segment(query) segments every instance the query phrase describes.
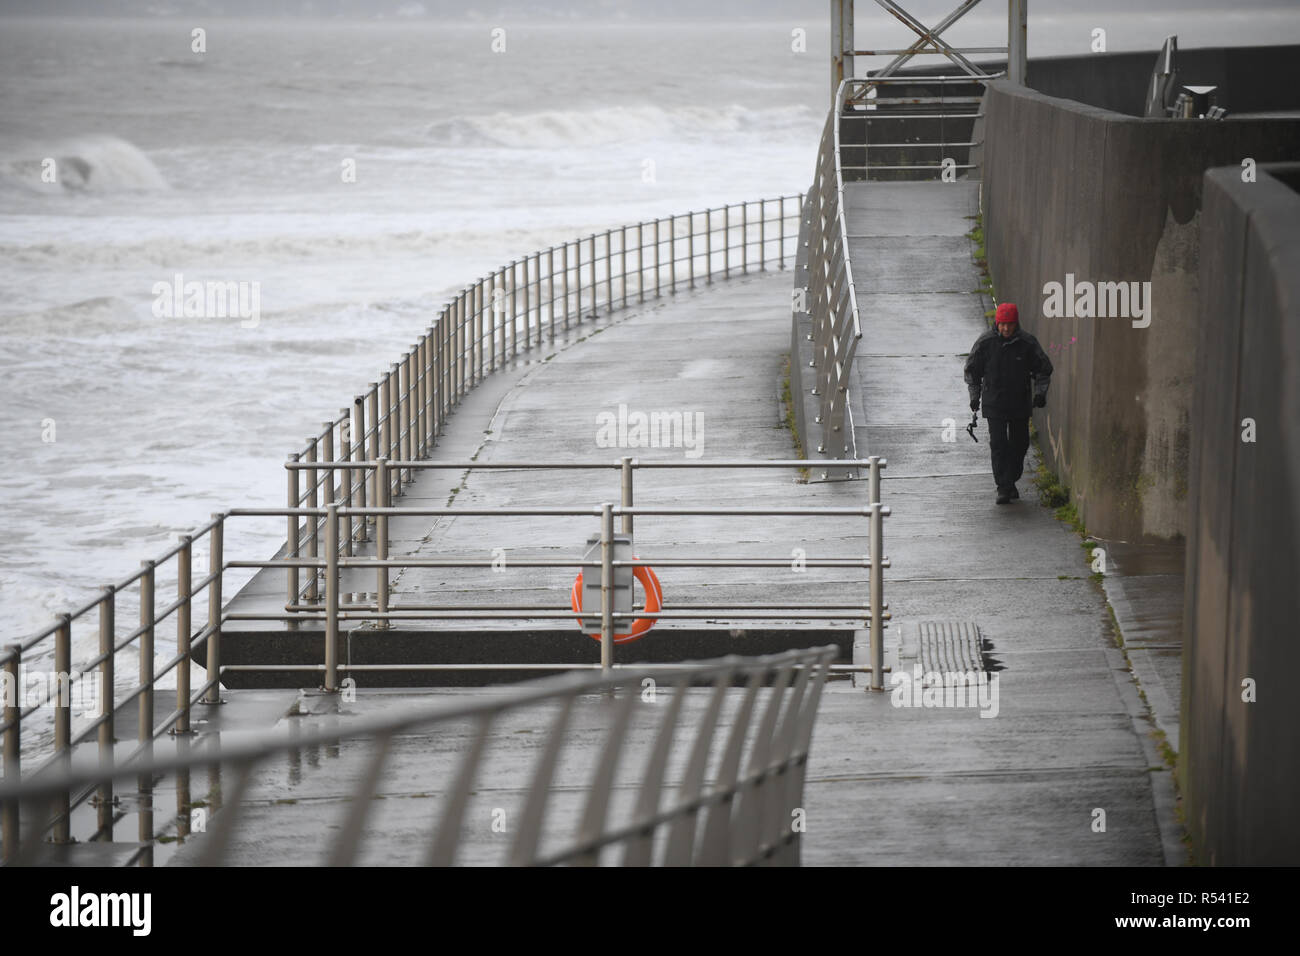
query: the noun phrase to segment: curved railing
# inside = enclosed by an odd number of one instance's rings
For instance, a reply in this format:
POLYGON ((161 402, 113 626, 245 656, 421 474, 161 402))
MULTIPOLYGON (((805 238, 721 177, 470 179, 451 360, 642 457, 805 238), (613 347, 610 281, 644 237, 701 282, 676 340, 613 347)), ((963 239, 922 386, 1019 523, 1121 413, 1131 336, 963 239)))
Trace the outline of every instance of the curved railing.
MULTIPOLYGON (((296 862, 338 866, 364 861, 366 836, 399 828, 403 845, 420 847, 418 862, 449 866, 474 849, 480 861, 517 865, 610 864, 641 865, 798 865, 806 765, 822 690, 838 648, 832 645, 757 658, 738 658, 621 670, 597 675, 573 673, 520 686, 510 695, 491 695, 427 706, 419 711, 354 718, 346 724, 291 734, 267 732, 258 738, 60 773, 19 784, 0 780, 0 805, 20 807, 28 828, 7 847, 9 864, 38 865, 66 859, 44 841, 45 821, 58 814, 67 791, 111 791, 115 781, 138 792, 139 829, 151 834, 154 815, 170 816, 163 806, 167 791, 174 791, 178 841, 194 844, 171 862, 203 866, 229 864, 232 836, 246 847, 253 841, 245 809, 264 800, 268 774, 278 795, 285 793, 277 764, 301 765, 303 752, 337 758, 337 768, 322 768, 334 790, 340 779, 356 778, 335 826, 328 826, 331 807, 322 808, 320 843, 299 847, 296 862), (490 790, 491 813, 511 815, 509 846, 498 838, 475 846, 468 821, 489 811, 479 796, 484 770, 507 749, 519 786, 490 790), (438 808, 425 825, 380 816, 385 783, 397 777, 405 789, 413 778, 426 780, 426 799, 438 808), (396 740, 439 734, 440 745, 414 769, 397 754, 396 740), (599 707, 602 744, 565 752, 566 739, 593 733, 581 715, 589 707, 599 707), (520 723, 542 730, 530 767, 515 734, 520 723), (348 764, 343 740, 365 740, 364 769, 348 764), (210 787, 203 802, 192 800, 191 781, 203 771, 210 787), (579 815, 576 803, 571 790, 575 778, 587 781, 579 815), (641 767, 629 766, 628 748, 639 750, 641 767), (692 686, 701 687, 697 706, 686 704, 692 686), (671 759, 675 746, 688 755, 680 764, 671 759), (618 798, 618 790, 635 794, 635 805, 618 798), (446 740, 461 741, 446 754, 446 740)), ((154 848, 144 838, 136 862, 152 865, 154 848)))
MULTIPOLYGON (((786 264, 792 259, 803 193, 731 205, 622 226, 542 250, 503 266, 462 289, 441 310, 433 325, 390 369, 291 456, 290 463, 393 460, 410 461, 427 457, 452 410, 471 387, 525 351, 554 342, 557 333, 600 315, 714 281, 786 264)), ((288 468, 287 508, 317 508, 330 501, 361 509, 380 500, 375 469, 288 468)), ((324 535, 324 520, 302 520, 295 516, 287 519, 288 558, 317 558, 324 535)), ((303 583, 290 569, 285 610, 319 602, 320 588, 315 576, 303 583)), ((375 518, 349 518, 340 538, 341 555, 352 556, 354 543, 370 540, 375 518)), ((413 477, 410 469, 392 469, 387 497, 398 496, 413 477)))
MULTIPOLYGON (((524 352, 555 339, 556 333, 596 316, 696 285, 785 265, 792 259, 801 194, 728 205, 607 230, 517 259, 462 289, 441 309, 435 322, 403 358, 290 459, 301 462, 342 460, 373 461, 381 457, 408 462, 428 455, 452 410, 471 387, 524 352)), ((23 725, 40 709, 53 706, 52 725, 26 746, 39 765, 28 777, 66 770, 74 747, 95 738, 102 760, 113 760, 120 711, 129 706, 139 744, 127 761, 143 753, 163 734, 189 734, 192 705, 219 700, 224 574, 234 566, 224 555, 224 532, 231 509, 217 514, 125 580, 103 587, 100 595, 57 617, 54 625, 0 649, 4 780, 23 779, 23 725), (158 669, 154 649, 162 625, 175 622, 176 653, 158 669), (160 719, 157 712, 159 681, 175 670, 175 706, 160 719), (116 665, 132 650, 138 655, 137 678, 123 691, 116 665), (98 634, 98 654, 73 666, 73 647, 98 634), (205 655, 206 679, 196 689, 186 662, 197 653, 205 655), (138 625, 122 631, 117 621, 121 610, 138 615, 138 625), (23 665, 38 662, 44 667, 34 685, 23 665), (160 581, 175 597, 158 608, 160 581), (75 729, 74 711, 85 712, 75 729)), ((378 500, 373 467, 352 483, 350 470, 288 470, 290 510, 331 502, 362 508, 378 500)), ((115 813, 111 775, 93 785, 59 796, 48 829, 55 842, 69 841, 70 810, 93 798, 103 828, 115 813)), ((324 520, 288 517, 289 558, 317 556, 324 520)), ((354 542, 368 539, 366 520, 349 518, 348 533, 340 536, 339 554, 350 554, 354 542)), ((7 804, 0 815, 5 847, 17 845, 17 805, 7 804)), ((316 574, 304 585, 290 583, 288 604, 319 598, 316 574)), ((399 494, 412 473, 393 468, 391 491, 399 494)))
POLYGON ((840 83, 822 134, 813 183, 807 195, 804 217, 804 244, 799 257, 807 269, 807 311, 811 316, 812 364, 814 372, 811 393, 817 397, 818 412, 816 422, 822 430, 815 450, 831 458, 856 458, 851 423, 847 421, 847 392, 856 347, 862 331, 848 246, 844 204, 844 180, 841 166, 839 117, 849 79, 840 83))

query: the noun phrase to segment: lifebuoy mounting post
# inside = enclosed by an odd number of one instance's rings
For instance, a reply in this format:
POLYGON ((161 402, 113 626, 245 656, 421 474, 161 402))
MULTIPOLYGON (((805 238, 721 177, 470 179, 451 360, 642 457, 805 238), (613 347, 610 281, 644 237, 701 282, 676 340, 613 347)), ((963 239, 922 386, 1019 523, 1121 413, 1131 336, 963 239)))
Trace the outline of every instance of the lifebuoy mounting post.
MULTIPOLYGON (((634 610, 633 580, 639 581, 645 593, 645 612, 654 616, 661 610, 663 598, 661 585, 653 570, 647 566, 620 566, 615 562, 634 561, 631 535, 611 535, 610 540, 613 585, 610 611, 615 614, 628 614, 634 610)), ((595 639, 602 641, 602 664, 613 664, 605 661, 603 609, 601 581, 603 576, 602 537, 595 536, 588 539, 580 570, 571 590, 571 605, 581 629, 595 639)), ((651 630, 657 621, 655 616, 635 619, 624 631, 610 634, 613 644, 629 643, 639 639, 651 630)))
MULTIPOLYGON (((588 538, 580 567, 581 588, 578 606, 587 612, 579 617, 579 625, 587 633, 594 633, 598 638, 601 630, 602 582, 602 569, 601 536, 597 535, 588 538)), ((612 604, 614 613, 630 612, 633 608, 633 567, 614 566, 612 604)), ((630 535, 616 533, 612 538, 613 555, 612 560, 616 562, 633 560, 632 539, 630 535)))

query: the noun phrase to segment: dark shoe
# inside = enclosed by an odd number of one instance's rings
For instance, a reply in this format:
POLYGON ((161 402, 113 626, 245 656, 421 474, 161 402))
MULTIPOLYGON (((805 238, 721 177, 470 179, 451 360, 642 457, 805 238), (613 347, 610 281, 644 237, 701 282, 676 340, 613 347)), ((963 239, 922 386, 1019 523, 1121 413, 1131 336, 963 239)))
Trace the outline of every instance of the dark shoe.
POLYGON ((996 501, 996 505, 1006 505, 1010 503, 1010 497, 1006 491, 1002 489, 999 489, 996 501))
POLYGON ((1017 488, 1013 485, 1008 489, 1010 498, 1016 500, 1020 498, 1017 488))

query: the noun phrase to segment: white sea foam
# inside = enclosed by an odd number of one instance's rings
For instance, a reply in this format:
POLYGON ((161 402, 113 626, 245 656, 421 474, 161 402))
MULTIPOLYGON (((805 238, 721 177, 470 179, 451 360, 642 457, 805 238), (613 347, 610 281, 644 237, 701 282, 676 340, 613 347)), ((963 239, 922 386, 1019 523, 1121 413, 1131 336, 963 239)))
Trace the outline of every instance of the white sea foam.
POLYGON ((96 192, 167 190, 168 184, 151 160, 133 144, 118 137, 105 135, 88 135, 67 140, 45 143, 41 152, 28 155, 10 155, 0 161, 0 185, 32 191, 55 190, 92 190, 96 192))

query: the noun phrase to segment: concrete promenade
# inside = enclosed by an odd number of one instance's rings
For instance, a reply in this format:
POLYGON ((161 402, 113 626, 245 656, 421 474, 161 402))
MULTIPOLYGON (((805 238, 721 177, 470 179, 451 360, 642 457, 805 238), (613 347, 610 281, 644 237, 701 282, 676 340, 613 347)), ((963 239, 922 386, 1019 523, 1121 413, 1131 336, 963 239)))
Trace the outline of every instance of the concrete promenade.
MULTIPOLYGON (((888 457, 882 498, 894 511, 885 528, 886 595, 893 614, 886 661, 896 675, 936 658, 935 633, 966 634, 965 653, 996 676, 973 706, 924 706, 933 696, 919 691, 905 707, 901 691, 873 694, 851 679, 833 680, 824 695, 808 771, 803 862, 814 865, 1158 865, 1183 863, 1173 812, 1172 783, 1152 737, 1152 721, 1112 636, 1110 616, 1077 537, 1037 504, 1029 481, 1020 482, 1021 502, 995 507, 986 431, 972 444, 961 362, 985 321, 969 239, 978 187, 971 184, 874 184, 850 187, 851 247, 864 326, 852 399, 859 453, 888 457)), ((569 342, 481 385, 451 420, 440 455, 502 460, 684 456, 685 448, 614 450, 599 446, 597 415, 619 407, 703 414, 703 458, 782 458, 790 455, 790 434, 778 426, 781 367, 788 349, 790 272, 737 279, 629 311, 578 330, 569 342)), ((309 862, 322 829, 336 826, 368 748, 350 744, 292 769, 267 767, 230 863, 309 862)), ((636 529, 641 553, 866 553, 866 528, 845 520, 822 530, 776 519, 736 526, 733 519, 646 519, 636 529)), ((398 773, 380 792, 390 798, 368 827, 365 862, 416 862, 410 827, 432 818, 431 802, 446 783, 443 757, 464 745, 465 736, 446 732, 402 739, 398 773)), ((735 502, 751 506, 866 502, 866 482, 798 484, 790 474, 724 471, 639 473, 636 504, 735 502)), ((463 518, 408 524, 394 544, 426 554, 572 552, 594 529, 550 521, 463 518)), ((585 479, 480 471, 420 479, 400 502, 556 504, 561 499, 617 500, 616 473, 585 479)), ((663 576, 668 597, 701 601, 715 586, 731 600, 799 595, 827 601, 862 596, 865 569, 822 571, 811 588, 786 572, 673 570, 663 576)), ((396 595, 504 595, 500 600, 566 603, 570 570, 520 576, 407 571, 397 580, 396 595)), ((363 689, 354 704, 308 695, 288 722, 302 729, 346 726, 348 718, 483 691, 363 689)), ((483 779, 482 810, 518 798, 541 742, 540 723, 505 723, 492 737, 505 751, 483 779)), ((601 703, 592 700, 574 749, 570 782, 599 741, 601 703)), ((465 862, 493 862, 505 840, 484 825, 466 833, 465 862)), ((719 619, 714 653, 745 652, 745 636, 719 619)), ((557 827, 578 812, 580 783, 557 795, 557 827)), ((173 858, 182 863, 199 845, 192 841, 173 858)), ((637 764, 638 742, 624 765, 637 764)))
POLYGON ((978 208, 977 184, 877 183, 849 186, 849 242, 864 330, 855 367, 858 389, 853 401, 859 452, 883 455, 890 462, 881 498, 893 509, 885 540, 894 565, 885 580, 894 618, 893 636, 905 653, 920 641, 926 622, 969 622, 979 628, 986 664, 998 668, 997 717, 979 718, 975 709, 894 707, 890 696, 866 695, 843 709, 840 695, 829 695, 817 731, 808 799, 810 823, 805 848, 808 862, 1087 865, 1181 863, 1170 776, 1150 734, 1154 728, 1112 636, 1109 615, 1076 536, 1040 506, 1029 480, 1020 481, 1021 501, 996 507, 984 420, 977 445, 964 434, 970 411, 961 372, 966 352, 986 324, 968 233, 978 208), (956 441, 945 441, 945 419, 957 423, 956 441), (1105 811, 1105 832, 1094 832, 1097 810, 1105 811))

